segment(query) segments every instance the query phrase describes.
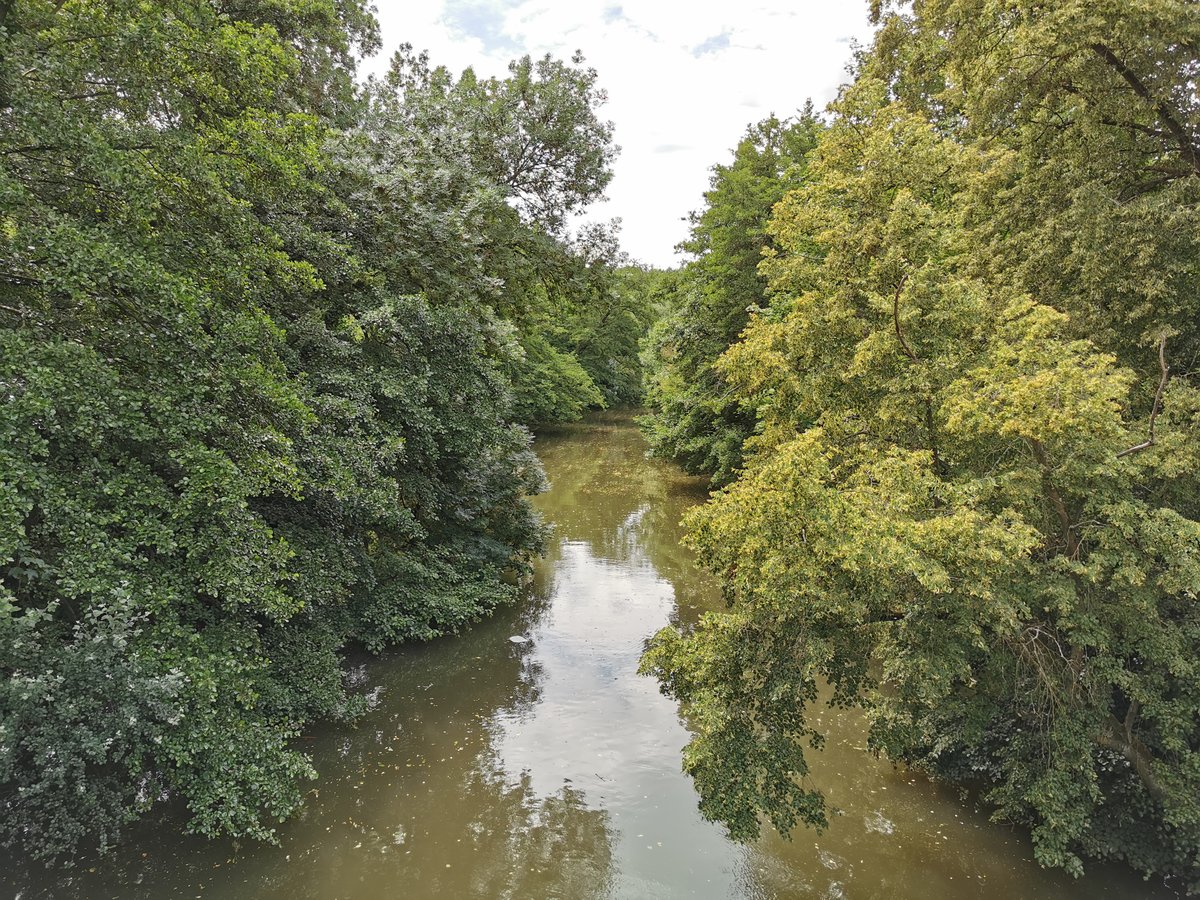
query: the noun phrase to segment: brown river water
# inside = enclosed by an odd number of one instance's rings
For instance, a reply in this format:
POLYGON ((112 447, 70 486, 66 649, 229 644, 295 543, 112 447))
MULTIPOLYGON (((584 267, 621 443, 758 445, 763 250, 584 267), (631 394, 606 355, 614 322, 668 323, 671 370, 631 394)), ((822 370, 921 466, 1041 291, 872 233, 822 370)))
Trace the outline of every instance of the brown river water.
POLYGON ((525 599, 461 636, 403 648, 354 668, 351 676, 378 702, 357 726, 317 728, 307 741, 320 774, 302 813, 281 827, 279 847, 182 836, 170 817, 136 825, 116 852, 68 870, 45 871, 11 859, 0 873, 0 900, 47 898, 235 898, 239 900, 398 900, 412 898, 967 898, 1164 898, 1176 895, 1115 866, 1093 865, 1081 880, 1041 869, 1033 861, 1027 833, 992 823, 969 799, 867 753, 862 718, 844 711, 819 710, 830 739, 822 753, 813 753, 813 781, 841 811, 824 833, 800 829, 789 842, 772 833, 752 845, 738 845, 699 815, 692 782, 680 771, 680 750, 689 737, 675 704, 635 670, 646 639, 669 622, 687 625, 720 602, 714 581, 697 570, 679 543, 681 514, 705 498, 704 484, 645 456, 646 446, 630 416, 610 413, 538 438, 536 446, 553 487, 536 502, 556 530, 525 599))

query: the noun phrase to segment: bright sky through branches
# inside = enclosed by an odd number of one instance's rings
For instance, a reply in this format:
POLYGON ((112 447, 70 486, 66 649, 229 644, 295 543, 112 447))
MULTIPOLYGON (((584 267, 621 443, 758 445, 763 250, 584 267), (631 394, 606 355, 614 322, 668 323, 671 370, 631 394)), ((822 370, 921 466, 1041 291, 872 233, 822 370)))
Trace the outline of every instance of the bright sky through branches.
POLYGON ((735 4, 698 0, 689 3, 598 0, 441 0, 425 3, 380 2, 384 51, 366 65, 366 71, 384 71, 393 50, 404 41, 430 52, 432 61, 458 72, 470 64, 480 75, 503 75, 510 59, 528 53, 536 57, 548 52, 565 59, 578 48, 598 71, 610 98, 604 114, 616 123, 616 141, 622 148, 606 203, 595 206, 591 219, 622 218, 623 247, 638 260, 660 266, 675 265, 674 245, 687 235, 686 213, 700 206, 712 164, 726 160, 747 125, 770 114, 790 116, 811 97, 819 108, 831 100, 844 80, 854 41, 864 43, 870 38, 866 0, 837 0, 735 4))

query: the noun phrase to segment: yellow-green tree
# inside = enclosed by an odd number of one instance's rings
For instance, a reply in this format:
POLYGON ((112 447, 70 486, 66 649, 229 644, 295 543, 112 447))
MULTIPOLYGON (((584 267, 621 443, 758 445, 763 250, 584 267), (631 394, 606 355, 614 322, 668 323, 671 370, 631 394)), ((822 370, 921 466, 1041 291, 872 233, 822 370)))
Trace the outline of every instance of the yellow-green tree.
POLYGON ((744 475, 691 517, 691 542, 724 582, 729 610, 709 616, 693 634, 663 631, 644 662, 685 705, 698 730, 685 755, 707 813, 743 836, 756 833, 762 813, 781 830, 825 820, 819 785, 805 785, 804 745, 821 742, 806 715, 821 680, 834 686, 836 702, 863 706, 871 716, 871 747, 982 791, 999 818, 1030 825, 1038 861, 1078 873, 1086 856, 1121 857, 1145 871, 1194 878, 1200 849, 1200 524, 1197 513, 1197 402, 1191 373, 1198 334, 1194 166, 1196 6, 1183 3, 1041 4, 1017 2, 922 3, 888 15, 810 163, 809 183, 783 200, 773 222, 779 252, 764 264, 776 297, 719 364, 761 421, 744 475))

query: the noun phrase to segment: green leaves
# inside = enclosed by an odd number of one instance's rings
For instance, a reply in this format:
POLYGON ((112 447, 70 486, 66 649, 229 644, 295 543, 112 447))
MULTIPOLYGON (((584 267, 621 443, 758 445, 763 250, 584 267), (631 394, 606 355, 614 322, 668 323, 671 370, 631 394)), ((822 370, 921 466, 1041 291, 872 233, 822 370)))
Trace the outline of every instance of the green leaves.
MULTIPOLYGON (((470 125, 495 102, 508 110, 504 133, 531 134, 547 110, 554 120, 536 139, 557 148, 553 185, 524 184, 522 196, 552 217, 593 197, 607 179, 608 131, 596 118, 595 74, 548 60, 525 70, 523 86, 499 81, 444 101, 442 78, 361 90, 353 83, 353 52, 377 43, 375 20, 361 4, 330 1, 150 4, 134 0, 51 4, 30 1, 7 7, 0 39, 0 462, 0 805, 0 840, 43 856, 69 855, 79 844, 111 844, 122 825, 170 795, 187 804, 195 831, 271 839, 273 824, 297 808, 311 765, 292 740, 313 718, 351 716, 362 707, 342 679, 340 649, 351 639, 375 647, 457 631, 514 595, 502 575, 527 569, 543 531, 526 498, 544 486, 527 430, 514 424, 512 376, 522 361, 512 331, 492 307, 531 323, 544 311, 527 285, 559 264, 574 272, 572 254, 508 206, 491 157, 473 158, 470 125), (515 262, 527 247, 541 248, 534 267, 515 262)), ((567 349, 557 350, 584 404, 601 396, 567 349)))
POLYGON ((715 166, 704 211, 692 214, 692 235, 680 248, 697 257, 664 287, 669 308, 648 341, 647 401, 653 412, 642 423, 655 453, 673 459, 690 472, 709 474, 719 485, 732 479, 742 464, 742 445, 754 430, 754 414, 731 389, 716 362, 749 322, 749 310, 765 303, 766 283, 756 268, 774 243, 767 227, 774 206, 793 187, 804 181, 808 155, 822 129, 809 104, 795 121, 782 121, 772 117, 750 127, 734 152, 732 164, 715 166))
MULTIPOLYGON (((1194 879, 1200 823, 1200 704, 1192 662, 1200 648, 1200 586, 1193 374, 1157 354, 1165 334, 1172 359, 1189 358, 1199 334, 1191 310, 1195 264, 1190 137, 1196 104, 1183 96, 1196 67, 1194 48, 1161 37, 1195 30, 1195 12, 1170 2, 1143 4, 1134 12, 1112 4, 919 3, 906 16, 878 11, 884 25, 809 157, 806 179, 776 206, 770 229, 776 244, 759 270, 771 278, 771 299, 716 363, 738 405, 755 413, 743 472, 689 521, 702 562, 722 577, 730 607, 686 635, 666 631, 655 639, 646 664, 682 703, 697 733, 685 756, 708 812, 745 836, 757 811, 785 830, 795 821, 820 821, 795 779, 816 684, 829 683, 838 702, 861 705, 871 717, 871 746, 944 778, 983 787, 997 818, 1030 826, 1037 860, 1078 874, 1089 856, 1120 857, 1147 872, 1194 879)), ((686 383, 662 379, 663 409, 686 383)))
POLYGON ((587 408, 604 406, 604 397, 588 373, 573 355, 557 350, 541 334, 533 333, 525 336, 521 343, 521 353, 513 363, 514 413, 518 420, 532 424, 576 421, 587 408))

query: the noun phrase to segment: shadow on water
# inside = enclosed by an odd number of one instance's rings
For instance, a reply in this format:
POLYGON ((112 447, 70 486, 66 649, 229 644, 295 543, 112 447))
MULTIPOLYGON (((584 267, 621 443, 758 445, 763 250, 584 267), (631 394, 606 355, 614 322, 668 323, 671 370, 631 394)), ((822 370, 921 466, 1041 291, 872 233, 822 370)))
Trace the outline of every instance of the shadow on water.
POLYGON ((813 756, 813 780, 843 812, 825 833, 800 830, 790 842, 770 834, 751 847, 731 843, 718 826, 700 819, 691 782, 680 770, 680 750, 688 737, 674 704, 635 671, 646 638, 668 623, 688 625, 720 602, 716 586, 679 544, 682 514, 706 497, 704 482, 645 456, 646 446, 628 414, 608 414, 539 436, 536 444, 553 486, 537 503, 556 531, 523 601, 458 637, 407 647, 352 667, 351 675, 376 703, 357 725, 316 728, 305 741, 321 774, 302 813, 281 827, 279 847, 188 838, 168 814, 134 827, 118 851, 65 872, 32 868, 18 860, 1 860, 0 896, 33 898, 268 898, 310 900, 444 897, 513 898, 825 897, 884 898, 1147 898, 1172 896, 1117 868, 1096 866, 1079 882, 1033 865, 1027 835, 995 825, 956 794, 866 754, 864 721, 855 712, 815 709, 829 736, 827 749, 813 756))

